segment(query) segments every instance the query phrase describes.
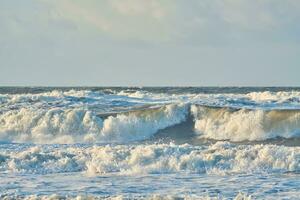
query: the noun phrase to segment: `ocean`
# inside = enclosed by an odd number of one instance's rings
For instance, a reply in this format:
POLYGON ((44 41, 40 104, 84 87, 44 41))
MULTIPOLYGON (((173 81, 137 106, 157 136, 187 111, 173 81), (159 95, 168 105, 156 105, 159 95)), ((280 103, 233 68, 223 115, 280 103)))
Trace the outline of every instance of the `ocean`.
POLYGON ((221 199, 249 200, 254 199, 300 199, 300 88, 256 87, 72 87, 0 87, 0 199, 39 199, 43 200, 68 199, 221 199))

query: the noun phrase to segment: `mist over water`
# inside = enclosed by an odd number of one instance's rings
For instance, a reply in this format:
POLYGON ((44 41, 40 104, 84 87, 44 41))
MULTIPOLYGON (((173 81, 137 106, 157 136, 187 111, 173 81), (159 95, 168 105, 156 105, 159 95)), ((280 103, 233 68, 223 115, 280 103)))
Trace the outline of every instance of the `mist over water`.
POLYGON ((207 199, 217 197, 228 199, 239 199, 260 198, 281 199, 288 195, 293 199, 299 196, 300 144, 300 88, 114 88, 7 88, 0 88, 0 197, 13 198, 78 198, 87 194, 92 198, 150 198, 166 198, 207 199))

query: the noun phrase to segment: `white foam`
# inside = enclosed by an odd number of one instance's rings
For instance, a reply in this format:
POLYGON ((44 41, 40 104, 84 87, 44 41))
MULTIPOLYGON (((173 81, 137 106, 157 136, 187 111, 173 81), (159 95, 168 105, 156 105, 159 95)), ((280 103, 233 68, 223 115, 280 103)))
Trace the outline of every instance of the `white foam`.
POLYGON ((287 92, 271 92, 267 91, 263 92, 254 92, 246 94, 206 94, 200 93, 192 94, 188 93, 184 94, 153 93, 141 90, 137 91, 131 91, 123 90, 119 92, 112 92, 107 94, 100 91, 78 90, 63 91, 53 90, 54 91, 35 94, 0 94, 0 103, 1 101, 0 111, 12 108, 30 107, 35 108, 45 107, 52 108, 57 106, 64 107, 81 108, 85 106, 97 106, 101 105, 104 109, 110 110, 112 106, 144 105, 145 104, 178 103, 185 103, 198 104, 210 106, 221 106, 242 107, 253 108, 258 107, 265 108, 263 107, 272 108, 300 108, 300 92, 293 91, 287 92))
POLYGON ((86 142, 126 142, 146 139, 150 137, 159 130, 184 121, 188 112, 187 106, 183 105, 176 105, 172 104, 159 108, 146 111, 140 111, 124 114, 120 114, 103 119, 94 112, 89 110, 56 108, 50 109, 31 109, 23 108, 20 110, 11 110, 0 114, 0 139, 3 141, 24 142, 43 143, 63 143, 86 142))
POLYGON ((54 109, 46 110, 41 109, 37 110, 23 108, 20 110, 13 110, 0 115, 0 138, 4 141, 24 142, 51 143, 74 143, 77 139, 82 138, 87 134, 94 134, 99 133, 102 127, 102 120, 90 111, 71 109, 63 110, 58 108, 54 109))
MULTIPOLYGON (((23 94, 1 94, 0 97, 4 99, 6 99, 11 103, 29 102, 44 101, 51 101, 55 100, 64 99, 68 97, 86 97, 93 96, 97 92, 93 92, 86 90, 78 90, 80 91, 75 90, 63 91, 57 90, 53 90, 53 91, 41 93, 33 94, 29 93, 23 94)), ((101 95, 101 93, 97 93, 99 95, 101 95)))
POLYGON ((251 141, 256 141, 269 139, 279 137, 287 138, 300 137, 300 112, 295 110, 288 111, 284 110, 273 110, 269 111, 259 110, 250 110, 244 109, 236 110, 232 110, 228 108, 212 108, 192 105, 191 110, 195 118, 195 129, 202 137, 219 140, 244 141, 246 140, 251 141))
POLYGON ((175 95, 161 94, 153 94, 153 98, 158 99, 163 99, 166 101, 172 101, 174 102, 179 101, 187 103, 197 104, 209 106, 220 106, 220 107, 224 106, 244 108, 260 108, 265 109, 263 108, 284 109, 291 109, 300 108, 300 92, 296 91, 292 91, 286 92, 282 91, 278 92, 263 91, 265 92, 254 92, 243 94, 220 93, 216 94, 205 94, 201 93, 197 94, 179 94, 175 95))
POLYGON ((264 102, 273 101, 281 103, 286 102, 295 101, 299 103, 300 101, 300 92, 296 91, 284 92, 274 92, 266 91, 264 92, 254 92, 246 94, 246 97, 254 101, 260 102, 264 102))
POLYGON ((110 117, 105 120, 103 126, 102 133, 104 136, 108 136, 110 140, 115 139, 119 141, 126 139, 126 141, 131 141, 147 139, 154 134, 159 130, 182 122, 185 120, 188 113, 188 107, 183 104, 171 104, 158 109, 151 110, 144 110, 139 113, 134 113, 127 115, 121 114, 114 117, 110 117))
POLYGON ((183 172, 188 173, 202 173, 222 175, 229 173, 260 173, 264 172, 273 173, 296 172, 300 170, 300 147, 290 147, 271 145, 244 145, 236 146, 226 142, 219 142, 208 147, 199 147, 188 145, 160 144, 142 145, 120 145, 114 146, 108 145, 104 146, 84 147, 39 147, 41 146, 27 148, 20 150, 13 150, 2 151, 0 156, 1 164, 0 171, 15 172, 38 173, 44 173, 75 172, 82 171, 89 175, 113 173, 124 174, 149 174, 158 173, 158 174, 183 172))
POLYGON ((193 104, 249 108, 257 109, 256 111, 242 110, 235 112, 222 111, 217 115, 210 112, 206 115, 203 111, 194 111, 200 115, 195 122, 195 129, 204 137, 220 140, 228 139, 233 141, 252 140, 263 140, 276 137, 283 137, 287 138, 299 136, 299 114, 291 114, 286 119, 274 120, 278 114, 262 110, 282 108, 300 108, 300 92, 254 92, 247 94, 180 94, 152 93, 144 91, 124 91, 107 94, 101 92, 84 90, 76 91, 77 90, 64 91, 54 90, 54 91, 35 94, 0 94, 0 140, 19 142, 48 143, 100 142, 124 142, 147 139, 159 130, 178 123, 182 122, 187 114, 186 106, 173 106, 172 110, 165 109, 154 113, 148 112, 149 116, 139 114, 119 115, 103 120, 95 112, 107 112, 124 110, 129 111, 136 106, 174 104, 193 104))

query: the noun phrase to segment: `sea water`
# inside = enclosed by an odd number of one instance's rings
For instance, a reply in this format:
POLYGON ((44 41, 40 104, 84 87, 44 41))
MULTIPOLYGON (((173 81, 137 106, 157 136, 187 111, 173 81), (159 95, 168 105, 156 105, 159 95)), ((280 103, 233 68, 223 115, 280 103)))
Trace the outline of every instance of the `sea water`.
POLYGON ((184 88, 180 87, 158 88, 50 88, 2 87, 0 91, 0 199, 246 199, 300 199, 300 88, 184 88))

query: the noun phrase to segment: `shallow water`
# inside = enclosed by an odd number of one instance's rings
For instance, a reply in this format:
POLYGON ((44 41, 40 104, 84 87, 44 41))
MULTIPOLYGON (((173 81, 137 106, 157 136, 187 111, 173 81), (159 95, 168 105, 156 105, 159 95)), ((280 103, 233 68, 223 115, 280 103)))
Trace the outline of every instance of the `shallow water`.
POLYGON ((104 198, 121 195, 128 198, 143 198, 148 197, 154 194, 160 194, 161 196, 184 197, 196 198, 199 197, 220 197, 230 199, 235 198, 238 193, 252 194, 252 197, 256 199, 299 199, 299 176, 290 174, 278 175, 263 174, 249 175, 227 175, 223 176, 179 173, 180 174, 167 174, 163 175, 157 174, 150 175, 122 176, 113 174, 98 176, 88 176, 78 173, 64 173, 62 174, 38 175, 22 175, 17 176, 7 175, 1 175, 1 185, 5 185, 3 189, 5 195, 12 196, 16 194, 24 195, 37 194, 45 196, 50 196, 54 193, 64 196, 74 196, 74 194, 80 196, 99 196, 104 198))

